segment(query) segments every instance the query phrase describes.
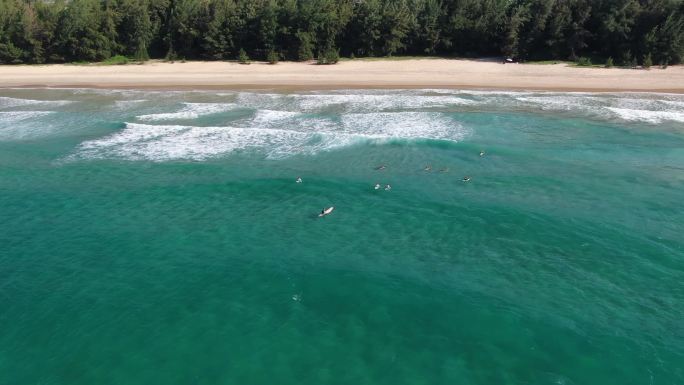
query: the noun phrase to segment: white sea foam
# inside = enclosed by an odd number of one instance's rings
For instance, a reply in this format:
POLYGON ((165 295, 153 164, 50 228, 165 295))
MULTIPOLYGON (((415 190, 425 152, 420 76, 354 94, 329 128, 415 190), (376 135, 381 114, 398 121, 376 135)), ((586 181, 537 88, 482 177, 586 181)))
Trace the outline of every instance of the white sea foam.
POLYGON ((297 119, 297 114, 278 111, 261 111, 249 127, 202 127, 178 125, 157 125, 134 123, 127 123, 123 130, 103 138, 82 142, 74 158, 120 158, 124 159, 161 161, 177 159, 202 160, 236 151, 253 149, 265 153, 268 158, 278 158, 300 154, 313 154, 362 142, 392 139, 434 139, 456 141, 461 140, 467 132, 457 123, 437 113, 419 113, 415 112, 352 114, 343 115, 338 122, 327 121, 322 123, 319 119, 297 119), (295 119, 292 124, 276 124, 277 128, 269 128, 269 123, 281 119, 295 119))
POLYGON ((185 90, 139 90, 117 89, 105 89, 83 88, 65 88, 61 87, 60 90, 69 90, 73 93, 79 95, 87 95, 91 94, 107 96, 112 96, 132 98, 162 97, 169 96, 175 96, 185 94, 201 94, 206 93, 205 91, 185 90))
POLYGON ((379 111, 399 109, 409 109, 439 107, 445 107, 459 105, 471 105, 476 103, 474 101, 456 96, 448 95, 415 95, 411 94, 407 95, 401 94, 352 94, 348 95, 334 94, 313 94, 309 95, 300 95, 297 99, 299 107, 305 110, 315 110, 324 107, 336 105, 340 105, 351 111, 379 111))
POLYGON ((666 121, 684 122, 684 112, 678 111, 662 111, 640 110, 620 108, 610 107, 606 107, 606 109, 614 113, 617 118, 629 121, 637 121, 657 124, 666 121))
MULTIPOLYGON (((563 112, 574 112, 581 116, 585 116, 597 119, 613 119, 617 118, 626 121, 643 122, 655 124, 670 121, 680 122, 684 121, 684 113, 680 107, 684 106, 684 102, 677 100, 670 100, 662 98, 656 98, 652 95, 645 95, 641 97, 632 94, 624 95, 600 95, 594 94, 580 95, 552 94, 544 95, 537 94, 533 95, 516 96, 515 100, 521 103, 524 108, 537 108, 543 110, 563 112)), ((512 105, 502 101, 500 105, 504 108, 512 105)))
POLYGON ((292 95, 256 93, 239 93, 237 101, 240 105, 257 109, 308 112, 314 112, 333 107, 343 111, 352 112, 364 112, 429 108, 470 105, 477 104, 476 101, 455 95, 420 95, 413 93, 388 93, 370 93, 351 93, 347 94, 335 93, 298 94, 292 95))
POLYGON ((18 107, 38 105, 49 106, 61 106, 67 104, 72 103, 72 101, 64 100, 41 100, 25 99, 8 97, 4 97, 0 96, 0 108, 13 108, 18 107))
POLYGON ((290 95, 270 93, 240 92, 236 98, 236 103, 242 107, 267 110, 279 110, 281 111, 296 110, 295 98, 299 95, 290 95))
POLYGON ((329 134, 360 135, 370 138, 386 138, 409 139, 415 138, 448 140, 457 141, 462 139, 467 132, 459 123, 438 112, 382 112, 342 114, 337 120, 322 118, 288 111, 258 110, 248 126, 255 127, 282 128, 295 131, 329 134))
POLYGON ((542 109, 543 110, 561 111, 578 110, 585 110, 595 104, 600 103, 601 99, 599 98, 588 96, 571 96, 549 95, 547 96, 519 96, 515 97, 516 100, 542 109))
POLYGON ((670 106, 673 106, 684 109, 684 101, 677 101, 667 100, 663 100, 662 102, 670 106))
POLYGON ((24 120, 41 117, 52 113, 52 111, 0 111, 0 126, 4 125, 8 123, 13 123, 24 120))
POLYGON ((534 92, 526 91, 512 91, 490 90, 468 90, 446 89, 425 89, 420 91, 443 94, 462 95, 485 96, 507 96, 530 95, 534 92))
POLYGON ((31 105, 41 103, 38 100, 22 99, 7 97, 0 97, 0 108, 9 108, 13 107, 31 105))
POLYGON ((132 100, 116 100, 114 103, 116 107, 121 108, 126 108, 140 104, 149 101, 146 99, 134 99, 132 100))
POLYGON ((460 141, 468 134, 468 130, 457 122, 439 113, 423 112, 382 112, 380 113, 356 114, 347 114, 342 116, 342 124, 344 132, 376 136, 386 138, 408 139, 417 138, 456 141, 460 141))
POLYGON ((290 130, 304 132, 314 132, 335 131, 339 126, 330 119, 289 111, 267 110, 257 110, 253 118, 246 122, 248 127, 279 128, 284 128, 290 130))
POLYGON ((171 125, 167 126, 159 125, 151 125, 131 123, 126 123, 125 129, 114 134, 101 139, 90 140, 82 143, 81 148, 85 150, 108 148, 112 148, 133 143, 141 143, 187 130, 186 126, 171 125))
POLYGON ((294 131, 237 127, 201 127, 170 125, 166 126, 131 123, 126 123, 125 129, 107 137, 82 143, 75 157, 92 158, 120 158, 132 160, 144 160, 161 161, 177 159, 202 160, 239 150, 254 148, 265 148, 270 151, 276 151, 279 147, 282 153, 289 149, 296 154, 297 144, 306 142, 308 134, 294 131))
POLYGON ((144 121, 159 121, 170 120, 195 119, 201 116, 214 114, 228 111, 235 108, 237 106, 232 103, 184 103, 185 106, 180 111, 169 113, 162 113, 150 114, 138 116, 138 119, 144 121))
POLYGON ((500 111, 524 111, 545 110, 593 118, 658 123, 667 121, 682 122, 684 117, 678 104, 683 100, 677 96, 629 95, 526 92, 466 91, 447 91, 439 94, 434 90, 412 90, 404 92, 363 90, 346 93, 330 91, 322 93, 282 94, 243 92, 229 95, 235 96, 235 103, 186 103, 176 111, 138 116, 141 121, 151 122, 178 119, 191 119, 237 108, 254 109, 253 115, 232 122, 230 127, 201 127, 190 125, 174 125, 127 123, 124 129, 106 137, 82 143, 74 156, 86 158, 113 158, 160 161, 177 159, 202 160, 239 151, 257 151, 272 159, 300 154, 311 154, 361 143, 421 139, 459 142, 471 132, 441 108, 460 112, 473 106, 500 111), (439 107, 438 112, 431 107, 439 107))
POLYGON ((273 123, 279 123, 285 120, 293 119, 301 114, 294 112, 289 111, 269 110, 257 110, 254 117, 252 121, 255 125, 259 126, 264 125, 269 125, 273 123))
POLYGON ((52 111, 0 111, 0 140, 7 141, 21 140, 29 138, 33 138, 43 136, 52 132, 54 127, 43 121, 39 124, 34 124, 33 119, 38 119, 52 113, 52 111))

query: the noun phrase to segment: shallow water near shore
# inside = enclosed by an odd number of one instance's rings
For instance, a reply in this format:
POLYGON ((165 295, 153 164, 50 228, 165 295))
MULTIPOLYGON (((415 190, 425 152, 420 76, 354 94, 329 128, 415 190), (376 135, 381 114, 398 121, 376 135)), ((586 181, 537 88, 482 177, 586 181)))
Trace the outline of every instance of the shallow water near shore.
POLYGON ((607 94, 429 90, 351 90, 284 93, 224 91, 173 92, 66 89, 2 89, 0 99, 0 384, 608 384, 682 384, 684 373, 684 96, 665 94, 607 94), (333 214, 318 219, 318 211, 335 205, 333 214), (391 184, 391 192, 372 187, 391 184))

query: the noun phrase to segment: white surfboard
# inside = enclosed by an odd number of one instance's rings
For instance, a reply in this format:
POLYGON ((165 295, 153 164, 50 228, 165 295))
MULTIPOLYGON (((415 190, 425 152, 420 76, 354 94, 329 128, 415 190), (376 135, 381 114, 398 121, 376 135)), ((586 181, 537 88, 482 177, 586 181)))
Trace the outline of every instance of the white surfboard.
POLYGON ((334 209, 335 208, 331 206, 323 211, 323 212, 319 214, 319 217, 322 217, 331 213, 334 209))

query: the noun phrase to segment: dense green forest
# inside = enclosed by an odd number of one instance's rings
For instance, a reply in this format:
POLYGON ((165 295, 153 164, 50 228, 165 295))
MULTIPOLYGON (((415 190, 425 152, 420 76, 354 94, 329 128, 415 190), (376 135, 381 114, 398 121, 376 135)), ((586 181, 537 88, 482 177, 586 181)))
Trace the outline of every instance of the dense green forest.
POLYGON ((292 60, 308 60, 320 55, 336 54, 351 57, 402 55, 485 56, 507 55, 527 60, 556 59, 576 60, 579 56, 614 60, 616 64, 632 65, 645 60, 655 63, 680 63, 684 55, 684 0, 57 0, 53 1, 0 0, 0 63, 27 63, 99 61, 118 54, 142 60, 149 58, 226 60, 236 59, 241 51, 256 59, 273 58, 292 60))

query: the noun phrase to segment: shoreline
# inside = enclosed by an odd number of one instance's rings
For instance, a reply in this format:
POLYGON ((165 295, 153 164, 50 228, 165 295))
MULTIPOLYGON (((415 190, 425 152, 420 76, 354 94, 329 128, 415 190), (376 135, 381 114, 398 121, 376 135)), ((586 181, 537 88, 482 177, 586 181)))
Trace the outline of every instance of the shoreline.
POLYGON ((603 94, 617 94, 621 93, 632 94, 642 94, 683 95, 684 91, 677 88, 669 89, 634 90, 610 88, 560 88, 556 87, 536 88, 528 87, 524 88, 512 87, 482 86, 463 86, 453 85, 449 86, 419 85, 406 86, 402 85, 360 85, 356 86, 331 84, 327 85, 298 87, 286 85, 269 87, 256 84, 239 84, 223 86, 212 86, 200 85, 196 86, 186 85, 168 85, 164 86, 152 85, 126 85, 108 86, 88 84, 50 86, 52 85, 41 85, 13 86, 0 86, 0 90, 76 90, 80 89, 87 90, 158 91, 183 91, 190 92, 195 91, 199 92, 204 91, 269 91, 281 93, 294 92, 319 91, 370 90, 453 90, 493 92, 499 91, 506 92, 570 93, 603 94))
POLYGON ((181 62, 171 63, 152 61, 144 64, 112 65, 78 65, 60 64, 38 65, 0 65, 0 89, 15 88, 82 88, 105 89, 181 90, 271 90, 284 91, 359 89, 445 89, 567 92, 631 92, 684 94, 684 66, 671 66, 666 69, 654 68, 650 70, 614 68, 574 67, 563 64, 504 64, 487 61, 452 59, 364 60, 357 59, 321 66, 306 62, 282 62, 275 65, 256 63, 245 65, 229 62, 181 62))

